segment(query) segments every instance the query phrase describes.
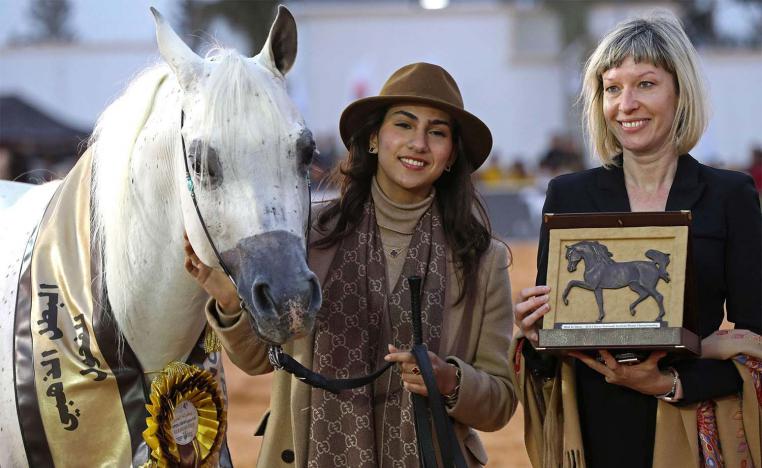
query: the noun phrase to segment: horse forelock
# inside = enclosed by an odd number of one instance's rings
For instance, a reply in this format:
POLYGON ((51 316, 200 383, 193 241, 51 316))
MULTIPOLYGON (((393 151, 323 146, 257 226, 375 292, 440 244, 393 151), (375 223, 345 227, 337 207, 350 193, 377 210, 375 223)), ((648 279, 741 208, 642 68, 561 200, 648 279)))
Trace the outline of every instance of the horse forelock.
MULTIPOLYGON (((249 155, 265 152, 264 144, 276 147, 267 148, 270 152, 281 153, 283 148, 278 148, 283 142, 283 138, 271 138, 275 136, 285 136, 291 130, 290 126, 294 124, 295 116, 284 113, 285 86, 280 85, 267 74, 272 74, 235 51, 226 49, 213 49, 208 55, 207 76, 199 90, 199 97, 202 102, 202 116, 192 115, 199 123, 198 132, 206 146, 218 142, 224 142, 226 148, 215 148, 229 155, 240 156, 243 151, 249 155)), ((204 151, 201 162, 204 170, 208 170, 204 151)), ((191 107, 185 109, 185 113, 193 113, 195 109, 191 107)))
MULTIPOLYGON (((203 187, 209 168, 209 154, 222 155, 226 169, 222 190, 207 194, 218 209, 232 200, 247 200, 245 213, 239 209, 236 218, 241 225, 258 226, 259 230, 288 229, 289 222, 284 214, 305 211, 299 199, 293 196, 294 187, 303 184, 306 174, 299 172, 295 150, 297 140, 305 127, 301 116, 287 94, 283 80, 255 61, 230 50, 218 49, 208 54, 207 77, 199 93, 201 114, 192 116, 195 133, 202 139, 200 159, 202 171, 200 181, 203 187), (267 209, 280 214, 275 224, 267 209)), ((185 110, 188 115, 195 111, 190 104, 185 110)), ((243 233, 230 233, 231 237, 240 237, 243 233)), ((220 228, 229 231, 227 225, 220 228)))

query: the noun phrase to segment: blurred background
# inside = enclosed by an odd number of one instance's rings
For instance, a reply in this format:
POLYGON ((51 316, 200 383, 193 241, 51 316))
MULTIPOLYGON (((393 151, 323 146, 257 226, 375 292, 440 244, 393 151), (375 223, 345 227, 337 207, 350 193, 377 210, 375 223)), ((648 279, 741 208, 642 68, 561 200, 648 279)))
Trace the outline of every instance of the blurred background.
MULTIPOLYGON (((625 0, 300 0, 287 1, 179 0, 0 0, 0 179, 39 182, 65 176, 83 150, 98 115, 140 70, 158 61, 150 5, 159 9, 191 47, 201 54, 217 43, 254 56, 262 46, 278 3, 286 3, 298 22, 299 48, 296 64, 287 77, 291 94, 316 137, 321 155, 315 162, 313 177, 321 180, 344 154, 338 135, 338 118, 345 105, 358 98, 375 94, 392 71, 409 62, 426 61, 443 65, 458 81, 468 109, 489 124, 495 138, 493 153, 475 177, 488 207, 496 234, 509 241, 514 256, 511 276, 514 292, 534 282, 536 241, 547 180, 558 174, 596 165, 583 142, 577 100, 582 64, 603 34, 621 20, 657 10, 669 10, 680 18, 698 50, 709 87, 713 116, 709 128, 692 154, 706 164, 750 172, 762 188, 762 0, 629 1, 625 0)), ((231 447, 237 466, 253 466, 260 442, 252 433, 269 400, 269 377, 246 377, 228 364, 231 447)), ((492 466, 529 466, 523 448, 520 412, 505 430, 486 436, 492 466)))

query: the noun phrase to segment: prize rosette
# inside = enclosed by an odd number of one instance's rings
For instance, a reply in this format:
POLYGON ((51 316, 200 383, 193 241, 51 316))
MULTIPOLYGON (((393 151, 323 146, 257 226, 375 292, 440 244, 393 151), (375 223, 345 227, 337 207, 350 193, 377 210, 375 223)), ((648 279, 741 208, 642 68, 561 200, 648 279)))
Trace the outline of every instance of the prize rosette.
POLYGON ((143 438, 151 450, 151 460, 145 465, 158 467, 193 466, 207 467, 216 465, 226 429, 226 410, 215 379, 209 371, 178 362, 167 365, 151 384, 150 404, 145 405, 151 417, 146 418, 147 428, 143 433, 143 438))

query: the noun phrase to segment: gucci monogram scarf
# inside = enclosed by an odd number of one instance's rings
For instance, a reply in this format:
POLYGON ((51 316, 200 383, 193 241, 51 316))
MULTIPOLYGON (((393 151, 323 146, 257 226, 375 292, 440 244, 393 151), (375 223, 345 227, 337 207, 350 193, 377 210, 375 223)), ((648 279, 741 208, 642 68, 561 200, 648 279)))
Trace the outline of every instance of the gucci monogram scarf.
MULTIPOLYGON (((323 303, 316 325, 313 366, 315 371, 330 377, 345 378, 368 374, 383 365, 388 342, 400 349, 411 349, 413 337, 407 276, 418 275, 424 279, 421 303, 424 341, 432 352, 438 350, 441 333, 445 300, 446 270, 446 239, 435 202, 422 216, 415 228, 400 277, 392 291, 387 291, 385 259, 372 198, 364 205, 364 216, 355 233, 344 239, 336 253, 323 290, 323 303)), ((336 395, 319 389, 312 389, 308 467, 315 468, 328 466, 343 467, 419 467, 414 423, 414 417, 410 394, 403 389, 399 366, 394 366, 373 384, 336 395)))

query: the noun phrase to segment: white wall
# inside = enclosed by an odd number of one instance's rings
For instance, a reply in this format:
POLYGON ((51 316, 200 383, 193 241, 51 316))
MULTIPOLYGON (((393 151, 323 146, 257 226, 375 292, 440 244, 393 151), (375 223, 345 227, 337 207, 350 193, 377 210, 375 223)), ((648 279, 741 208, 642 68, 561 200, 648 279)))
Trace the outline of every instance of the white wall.
POLYGON ((731 167, 744 168, 750 165, 750 154, 753 146, 762 147, 762 51, 752 52, 735 52, 706 50, 700 52, 708 86, 712 115, 709 127, 698 146, 693 152, 706 162, 716 162, 731 167))

